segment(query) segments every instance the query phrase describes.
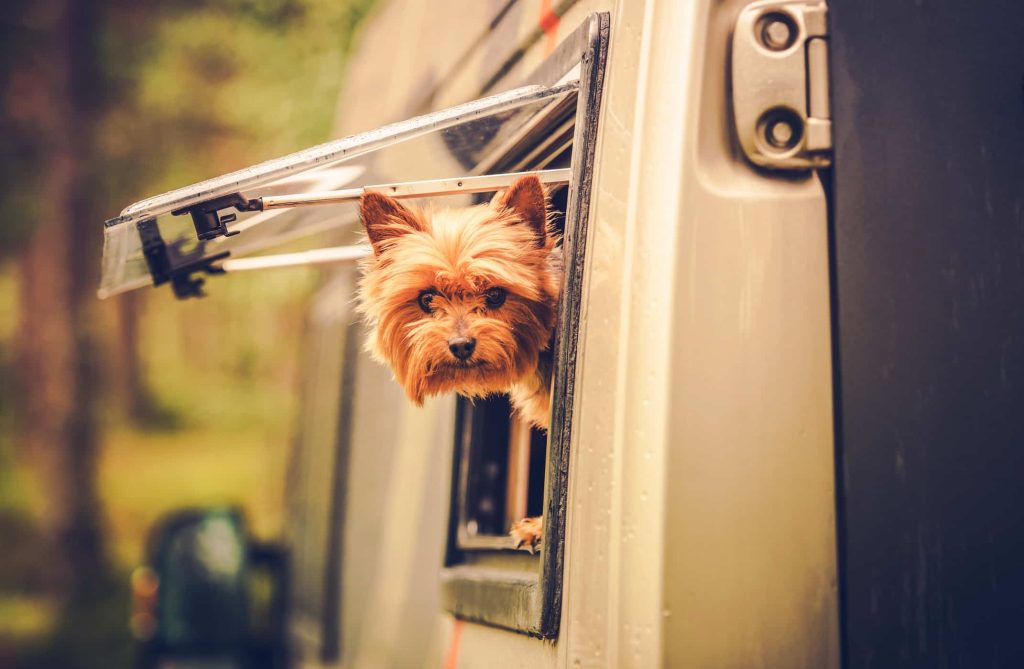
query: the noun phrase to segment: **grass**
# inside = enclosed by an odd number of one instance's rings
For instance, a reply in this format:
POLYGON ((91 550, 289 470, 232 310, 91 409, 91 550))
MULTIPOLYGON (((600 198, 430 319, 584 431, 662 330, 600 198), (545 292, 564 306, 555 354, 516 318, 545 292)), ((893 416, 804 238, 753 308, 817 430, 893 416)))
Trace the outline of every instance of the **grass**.
POLYGON ((165 434, 122 430, 111 435, 104 449, 100 470, 100 486, 108 523, 108 535, 113 556, 119 565, 129 567, 141 563, 145 533, 161 515, 184 507, 237 505, 243 508, 254 534, 267 539, 280 533, 285 460, 284 438, 269 436, 257 430, 227 435, 221 430, 200 428, 165 434))
POLYGON ((53 627, 56 621, 56 608, 54 603, 44 598, 26 595, 2 594, 0 598, 0 638, 6 637, 10 638, 33 639, 41 638, 52 632, 53 627))

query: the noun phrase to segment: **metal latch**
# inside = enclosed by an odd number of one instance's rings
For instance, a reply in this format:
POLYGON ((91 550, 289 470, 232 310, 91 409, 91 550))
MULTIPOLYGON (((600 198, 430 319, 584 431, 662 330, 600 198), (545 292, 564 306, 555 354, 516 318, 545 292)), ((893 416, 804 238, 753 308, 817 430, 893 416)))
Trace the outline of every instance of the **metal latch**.
POLYGON ((226 251, 205 257, 201 248, 189 253, 181 253, 182 240, 168 246, 163 239, 155 218, 148 218, 138 222, 136 226, 140 237, 143 254, 155 287, 170 282, 177 298, 204 297, 203 287, 204 279, 192 276, 197 273, 216 274, 224 274, 224 269, 214 264, 227 258, 231 252, 226 251))
POLYGON ((732 66, 733 109, 737 134, 745 154, 755 164, 773 169, 802 170, 825 167, 831 164, 832 130, 829 103, 827 6, 824 2, 783 2, 767 0, 748 5, 737 18, 733 37, 732 66))

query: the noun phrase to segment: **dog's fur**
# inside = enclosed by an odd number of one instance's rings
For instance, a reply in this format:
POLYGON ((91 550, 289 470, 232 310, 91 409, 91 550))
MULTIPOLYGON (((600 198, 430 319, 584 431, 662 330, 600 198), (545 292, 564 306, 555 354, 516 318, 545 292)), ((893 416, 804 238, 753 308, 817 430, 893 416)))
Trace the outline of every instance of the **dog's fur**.
POLYGON ((360 307, 371 327, 369 347, 374 356, 389 365, 410 398, 419 406, 429 396, 451 391, 472 398, 508 391, 515 409, 530 423, 546 429, 549 421, 551 358, 550 349, 561 282, 558 235, 548 227, 547 196, 538 178, 527 175, 490 203, 466 208, 424 211, 379 193, 365 193, 360 200, 362 220, 375 254, 366 264, 360 290, 360 307), (467 360, 458 359, 450 350, 449 341, 455 336, 475 339, 475 350, 467 360), (505 290, 505 301, 495 308, 487 302, 487 292, 493 289, 505 290), (420 306, 420 296, 432 291, 429 313, 420 306))
MULTIPOLYGON (((550 414, 551 348, 562 276, 559 235, 549 226, 547 195, 537 176, 524 176, 488 204, 456 209, 423 210, 379 193, 367 192, 360 199, 361 218, 375 255, 365 264, 359 295, 360 307, 371 327, 369 349, 376 358, 388 364, 410 398, 419 406, 429 396, 450 392, 473 398, 507 391, 517 412, 530 423, 547 430, 550 414), (451 341, 474 340, 475 346, 465 360, 457 356, 451 341)), ((518 522, 511 533, 520 542, 535 546, 540 539, 540 518, 518 522)))

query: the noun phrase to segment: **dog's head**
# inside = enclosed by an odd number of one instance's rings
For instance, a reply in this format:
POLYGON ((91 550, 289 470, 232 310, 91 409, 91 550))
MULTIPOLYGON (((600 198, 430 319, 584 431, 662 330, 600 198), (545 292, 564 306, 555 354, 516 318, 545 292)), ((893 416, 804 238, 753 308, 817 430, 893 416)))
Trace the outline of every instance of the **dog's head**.
POLYGON ((553 253, 557 240, 547 223, 547 194, 538 178, 525 176, 489 204, 459 209, 424 211, 379 193, 365 193, 361 199, 361 218, 375 255, 366 263, 360 290, 360 306, 372 328, 369 350, 391 367, 397 380, 418 405, 428 396, 452 391, 471 397, 507 391, 512 384, 535 370, 539 353, 548 346, 554 328, 561 275, 553 253))

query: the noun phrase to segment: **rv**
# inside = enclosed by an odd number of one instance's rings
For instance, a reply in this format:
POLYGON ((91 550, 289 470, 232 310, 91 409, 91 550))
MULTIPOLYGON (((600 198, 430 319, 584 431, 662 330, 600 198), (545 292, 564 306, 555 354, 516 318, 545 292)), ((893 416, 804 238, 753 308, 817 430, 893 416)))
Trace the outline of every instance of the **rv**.
POLYGON ((324 262, 326 279, 310 310, 301 419, 287 482, 288 650, 294 667, 761 667, 768 668, 1012 666, 1020 654, 1022 574, 1006 553, 1020 543, 1021 499, 1013 473, 1021 471, 1024 423, 1014 417, 1024 393, 1021 117, 1022 7, 1006 1, 998 13, 940 1, 927 8, 873 0, 814 2, 706 0, 496 0, 450 3, 384 1, 364 26, 338 102, 337 141, 132 205, 107 224, 102 295, 165 282, 182 298, 196 293, 201 275, 324 262), (364 189, 465 204, 481 201, 525 172, 543 175, 559 211, 566 271, 558 317, 550 430, 532 430, 511 413, 507 398, 435 398, 418 408, 365 348, 366 330, 354 305, 362 248, 355 200, 364 189), (518 550, 507 532, 515 519, 542 514, 546 523, 539 551, 518 550), (245 257, 313 232, 332 241, 314 252, 245 257))

